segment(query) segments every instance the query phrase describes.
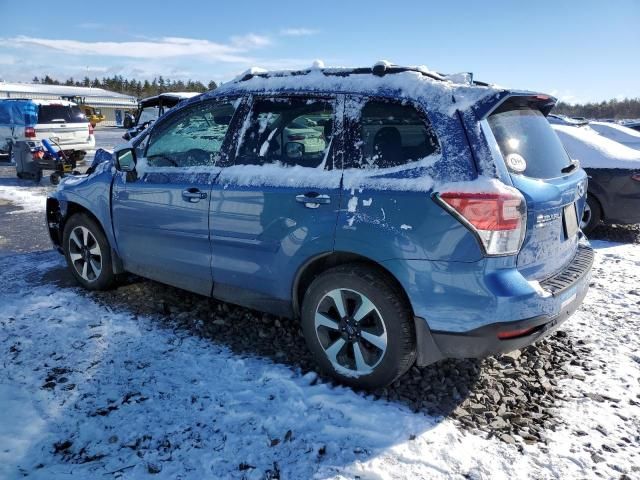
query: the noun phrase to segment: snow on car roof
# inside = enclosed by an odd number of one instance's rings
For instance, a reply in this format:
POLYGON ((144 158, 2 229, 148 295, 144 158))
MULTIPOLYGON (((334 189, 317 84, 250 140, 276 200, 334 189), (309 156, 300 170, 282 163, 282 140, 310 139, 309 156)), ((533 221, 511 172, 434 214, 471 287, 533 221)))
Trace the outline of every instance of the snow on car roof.
POLYGON ((444 75, 434 72, 423 66, 411 67, 402 67, 385 62, 379 62, 372 67, 356 68, 326 68, 314 67, 304 70, 297 70, 268 71, 254 67, 240 75, 230 82, 223 84, 212 92, 204 93, 204 98, 228 94, 254 92, 282 92, 347 93, 377 95, 391 95, 395 97, 428 101, 430 108, 450 114, 457 109, 466 109, 483 98, 505 90, 494 86, 472 81, 471 74, 444 75))
POLYGON ((613 140, 635 148, 640 147, 640 132, 628 127, 614 123, 607 122, 592 121, 589 124, 593 129, 602 135, 613 140))
POLYGON ((640 151, 628 147, 601 135, 588 126, 581 127, 553 124, 552 128, 556 131, 571 158, 579 160, 582 167, 589 168, 607 168, 640 169, 640 151))
POLYGON ((69 100, 55 99, 46 100, 42 99, 3 99, 4 101, 17 102, 31 102, 37 105, 54 105, 73 106, 77 106, 76 102, 67 101, 69 100))
POLYGON ((144 98, 144 99, 140 100, 140 104, 146 102, 156 99, 164 98, 169 99, 174 99, 178 100, 191 98, 201 94, 198 92, 166 92, 161 94, 144 98))

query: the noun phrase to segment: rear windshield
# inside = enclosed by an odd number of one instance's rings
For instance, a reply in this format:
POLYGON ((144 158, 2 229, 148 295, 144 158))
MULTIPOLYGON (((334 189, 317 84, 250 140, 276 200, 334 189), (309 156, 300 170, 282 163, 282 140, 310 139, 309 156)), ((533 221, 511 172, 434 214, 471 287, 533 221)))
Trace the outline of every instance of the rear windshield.
POLYGON ((56 105, 40 105, 38 116, 38 123, 83 123, 87 122, 87 119, 78 106, 56 105))
POLYGON ((488 117, 488 122, 496 139, 505 162, 511 172, 525 175, 529 177, 545 179, 563 176, 562 169, 572 164, 561 142, 542 113, 538 110, 530 108, 519 108, 496 112, 488 117))

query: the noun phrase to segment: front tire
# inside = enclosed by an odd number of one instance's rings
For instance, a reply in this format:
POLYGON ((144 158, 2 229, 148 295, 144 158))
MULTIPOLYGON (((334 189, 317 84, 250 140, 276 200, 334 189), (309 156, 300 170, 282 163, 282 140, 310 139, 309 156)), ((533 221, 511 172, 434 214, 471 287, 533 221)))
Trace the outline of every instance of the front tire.
POLYGON ((82 212, 71 216, 65 225, 63 236, 63 246, 68 266, 77 281, 85 288, 91 290, 106 290, 115 284, 115 277, 112 267, 111 249, 101 227, 90 217, 82 212))
POLYGON ((401 292, 387 276, 368 266, 359 264, 350 264, 329 269, 314 280, 308 289, 302 304, 302 327, 307 344, 321 369, 343 383, 355 388, 372 389, 385 386, 393 382, 410 368, 416 359, 415 330, 411 311, 401 292))

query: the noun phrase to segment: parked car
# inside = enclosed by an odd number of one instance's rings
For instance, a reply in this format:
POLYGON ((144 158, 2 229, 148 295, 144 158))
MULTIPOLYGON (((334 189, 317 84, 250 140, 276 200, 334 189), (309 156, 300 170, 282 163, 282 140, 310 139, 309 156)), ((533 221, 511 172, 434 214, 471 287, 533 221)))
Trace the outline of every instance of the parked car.
POLYGON ((93 128, 82 111, 75 103, 64 100, 34 100, 12 99, 0 101, 0 150, 8 154, 12 160, 12 147, 17 142, 31 142, 38 145, 44 139, 50 140, 70 158, 74 169, 77 162, 81 161, 89 150, 95 149, 95 140, 93 128), (25 118, 25 112, 30 114, 25 118))
POLYGON ((581 228, 585 233, 589 233, 602 222, 609 224, 631 224, 640 223, 640 151, 623 145, 600 134, 592 128, 593 121, 587 126, 576 126, 569 123, 564 125, 557 123, 552 125, 565 147, 570 157, 579 161, 589 177, 587 203, 581 221, 581 228))
POLYGON ((577 126, 584 126, 589 124, 589 120, 572 118, 567 116, 555 114, 549 114, 547 117, 549 123, 554 124, 566 125, 577 126))
POLYGON ((182 100, 194 97, 199 94, 194 92, 168 92, 156 96, 150 97, 140 100, 136 114, 132 121, 131 116, 126 116, 124 126, 128 131, 123 135, 123 139, 130 140, 136 136, 154 122, 162 115, 178 104, 182 100))
POLYGON ((625 122, 624 125, 626 127, 640 132, 640 121, 627 121, 629 122, 625 122))
POLYGON ((628 127, 614 123, 597 121, 592 121, 588 123, 590 127, 602 136, 634 149, 640 150, 640 132, 628 127))
POLYGON ((66 256, 70 272, 87 289, 108 289, 124 271, 208 296, 268 312, 300 318, 306 342, 321 368, 342 382, 363 389, 390 384, 414 364, 426 365, 447 357, 480 357, 523 347, 553 331, 579 307, 587 291, 593 254, 577 225, 585 203, 586 174, 569 158, 545 117, 556 101, 547 95, 503 89, 473 82, 457 84, 424 69, 378 64, 372 68, 326 69, 248 74, 213 91, 191 99, 170 111, 87 177, 64 182, 47 200, 47 223, 54 246, 66 256), (309 146, 311 131, 324 147, 321 155, 309 146), (295 130, 304 130, 305 140, 290 138, 295 130))

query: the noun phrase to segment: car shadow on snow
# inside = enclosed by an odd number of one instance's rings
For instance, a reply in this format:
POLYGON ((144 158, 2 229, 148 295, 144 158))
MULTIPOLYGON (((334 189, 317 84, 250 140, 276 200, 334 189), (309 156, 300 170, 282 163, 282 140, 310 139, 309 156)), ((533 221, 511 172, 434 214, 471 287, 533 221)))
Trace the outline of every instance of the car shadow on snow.
POLYGON ((90 329, 80 341, 75 327, 69 331, 71 347, 86 357, 83 366, 69 361, 58 347, 40 371, 40 389, 60 395, 73 395, 73 401, 62 400, 71 418, 57 428, 58 436, 46 447, 65 464, 110 462, 115 452, 136 452, 150 474, 186 449, 210 448, 218 440, 235 469, 252 471, 260 463, 265 478, 277 478, 284 459, 275 446, 306 454, 294 462, 311 462, 303 476, 323 468, 325 458, 338 473, 358 462, 367 461, 391 447, 411 440, 449 418, 465 430, 515 444, 514 436, 529 443, 544 442, 544 430, 556 427, 551 412, 560 395, 556 380, 575 351, 565 335, 558 335, 514 355, 482 360, 446 360, 424 368, 413 367, 391 386, 371 392, 353 392, 313 373, 316 367, 306 347, 298 322, 224 303, 130 275, 116 288, 106 292, 88 292, 77 287, 61 256, 53 251, 16 255, 11 262, 29 286, 52 286, 62 299, 47 321, 61 323, 71 303, 91 300, 90 317, 78 329, 90 329), (131 408, 139 408, 140 423, 150 422, 159 403, 170 418, 179 418, 179 432, 176 425, 159 425, 153 432, 122 435, 113 424, 131 408), (142 326, 143 334, 159 338, 155 356, 150 342, 138 343, 135 333, 129 342, 108 340, 115 335, 128 335, 127 331, 113 333, 132 319, 142 326), (298 423, 306 416, 320 415, 311 431, 303 434, 298 423), (84 422, 90 422, 97 438, 73 429, 84 422), (143 362, 135 351, 139 348, 152 350, 143 362), (259 447, 250 447, 256 432, 261 432, 259 447), (224 418, 242 416, 238 423, 226 425, 224 418), (194 415, 184 412, 186 398, 193 407, 194 415), (235 366, 248 364, 254 369, 234 371, 235 366), (94 341, 102 345, 99 355, 91 349, 94 341), (189 365, 203 372, 199 379, 189 365), (153 370, 149 379, 141 374, 147 370, 153 370), (157 375, 167 376, 158 384, 157 375), (271 359, 274 364, 254 359, 271 359), (292 426, 285 428, 290 415, 292 426), (100 358, 89 362, 93 354, 100 358), (98 378, 107 378, 101 386, 98 378))
MULTIPOLYGON (((414 415, 403 406, 410 404, 399 396, 393 402, 380 401, 381 391, 374 395, 355 392, 319 379, 294 321, 264 315, 132 277, 111 292, 91 293, 74 286, 61 256, 52 250, 0 258, 0 282, 8 297, 0 306, 7 314, 2 324, 7 336, 0 341, 6 365, 7 381, 25 401, 24 412, 15 407, 10 414, 18 416, 29 411, 55 412, 39 418, 45 425, 26 450, 12 457, 9 467, 32 478, 54 478, 73 472, 82 478, 116 472, 124 477, 163 473, 162 478, 202 478, 203 473, 251 478, 291 478, 330 477, 340 473, 350 478, 360 472, 356 464, 369 461, 392 447, 412 440, 441 423, 444 417, 414 415)), ((446 432, 456 434, 450 424, 446 432)))
MULTIPOLYGON (((306 346, 298 320, 279 317, 208 298, 129 274, 116 288, 105 292, 85 292, 104 306, 152 318, 161 326, 188 332, 226 346, 239 355, 266 358, 298 370, 303 374, 316 371, 317 367, 306 346)), ((425 368, 412 367, 404 376, 389 387, 362 393, 404 404, 416 412, 447 416, 471 393, 480 373, 480 360, 450 360, 425 368)), ((53 283, 61 288, 75 288, 77 284, 65 265, 60 264, 39 274, 41 282, 53 283)), ((331 382, 330 377, 320 376, 326 381, 331 382)))
MULTIPOLYGON (((551 411, 562 392, 556 387, 559 379, 566 376, 566 366, 584 346, 574 345, 564 332, 559 332, 547 340, 539 341, 535 345, 507 355, 482 359, 448 359, 426 367, 413 367, 392 385, 369 392, 357 392, 374 400, 387 400, 434 418, 451 418, 466 429, 489 437, 494 436, 510 442, 514 433, 529 443, 544 441, 545 431, 558 425, 551 411)), ((106 292, 94 292, 89 295, 106 307, 152 318, 159 325, 225 345, 238 355, 271 359, 303 374, 316 371, 316 365, 306 346, 298 320, 279 317, 207 298, 155 282, 130 275, 116 288, 106 292)), ((65 287, 75 284, 65 267, 61 266, 45 274, 43 281, 54 281, 65 287)), ((330 383, 332 379, 321 375, 322 380, 330 383)))

